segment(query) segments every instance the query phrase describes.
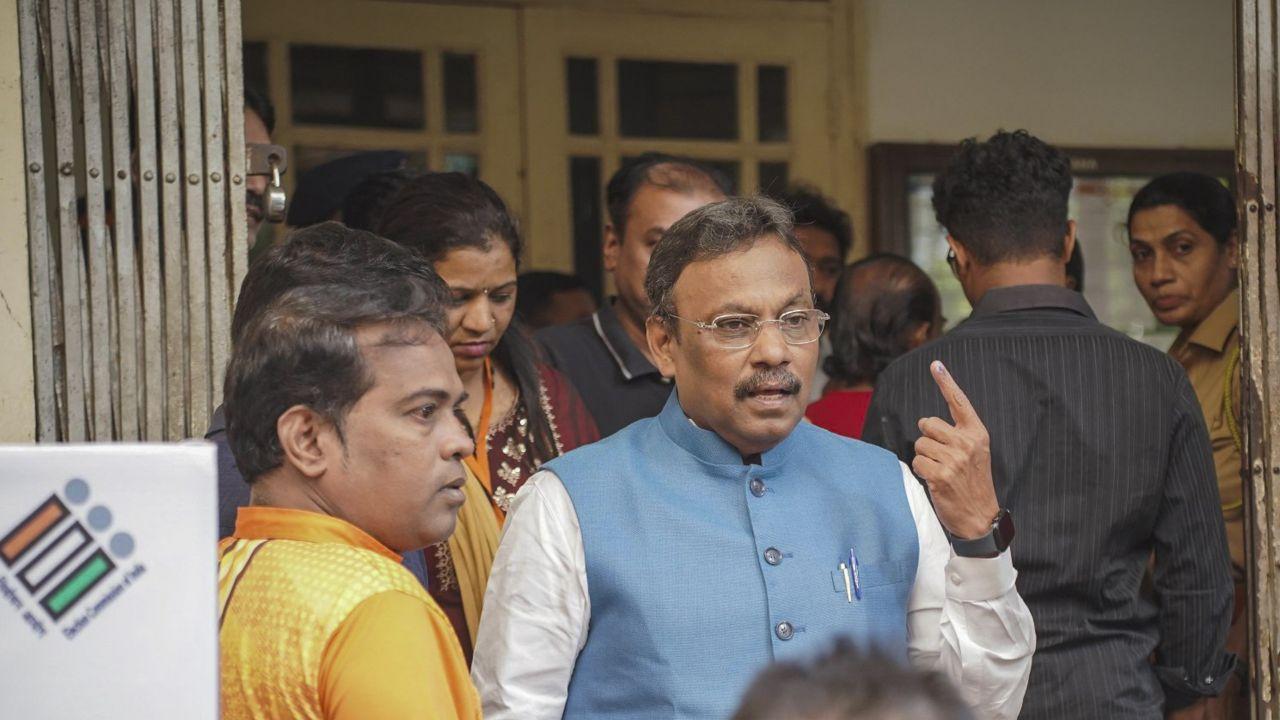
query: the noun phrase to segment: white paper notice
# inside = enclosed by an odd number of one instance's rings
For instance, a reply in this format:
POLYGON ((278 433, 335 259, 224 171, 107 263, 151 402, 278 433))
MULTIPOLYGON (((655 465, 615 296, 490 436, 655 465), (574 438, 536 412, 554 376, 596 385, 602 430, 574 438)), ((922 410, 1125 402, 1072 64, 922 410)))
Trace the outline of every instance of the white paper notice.
POLYGON ((216 487, 213 445, 202 443, 175 445, 61 445, 0 447, 0 707, 5 718, 173 718, 213 720, 218 712, 216 585, 216 487))

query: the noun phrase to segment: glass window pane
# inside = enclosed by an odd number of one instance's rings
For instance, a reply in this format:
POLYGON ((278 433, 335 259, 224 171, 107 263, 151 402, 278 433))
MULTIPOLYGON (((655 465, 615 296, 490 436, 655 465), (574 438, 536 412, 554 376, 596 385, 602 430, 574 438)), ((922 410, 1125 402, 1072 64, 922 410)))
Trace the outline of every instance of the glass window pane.
POLYGON ((477 67, 476 56, 471 54, 443 53, 443 81, 445 112, 445 132, 472 134, 478 132, 478 110, 477 67))
POLYGON ((568 102, 568 111, 569 133, 577 135, 597 135, 599 131, 599 111, 598 68, 597 61, 593 58, 567 58, 566 63, 567 87, 569 95, 568 102))
POLYGON ((294 122, 301 123, 386 128, 420 129, 424 127, 425 110, 421 54, 417 52, 375 49, 360 49, 307 45, 290 46, 291 93, 294 122))
POLYGON ((779 142, 788 140, 787 93, 788 70, 785 66, 762 65, 757 68, 757 96, 758 104, 757 111, 758 139, 762 142, 779 142))
POLYGON ((458 172, 463 173, 472 177, 477 177, 479 170, 479 159, 477 155, 464 153, 447 153, 444 156, 443 171, 448 172, 458 172))
POLYGON ((1100 177, 1077 177, 1069 200, 1069 216, 1077 222, 1077 241, 1084 263, 1084 294, 1098 317, 1103 323, 1134 338, 1164 349, 1171 345, 1176 335, 1176 330, 1159 324, 1138 291, 1132 276, 1132 261, 1128 248, 1127 220, 1128 208, 1133 197, 1151 178, 1145 177, 1104 176, 1100 177))
POLYGON ((265 42, 244 42, 243 47, 243 77, 244 87, 255 91, 269 98, 269 91, 267 65, 267 46, 265 42))
POLYGON ((739 137, 738 119, 737 67, 731 64, 694 63, 630 60, 619 60, 617 64, 620 125, 620 134, 625 137, 711 139, 735 140, 739 137))
POLYGON ((759 184, 759 192, 764 193, 781 193, 786 189, 789 183, 789 166, 787 162, 760 162, 758 170, 759 184))
POLYGON ((740 169, 740 162, 732 160, 721 160, 697 159, 703 164, 720 171, 728 179, 732 194, 736 194, 741 186, 740 181, 741 174, 740 169))
POLYGON ((602 201, 602 177, 601 162, 598 157, 584 156, 575 156, 570 158, 571 205, 575 272, 591 290, 595 297, 602 297, 603 288, 602 236, 604 224, 602 201))
POLYGON ((968 317, 971 308, 958 281, 953 274, 947 261, 948 247, 946 240, 946 232, 936 221, 932 206, 934 176, 930 174, 909 175, 907 182, 908 204, 908 222, 911 252, 911 259, 931 277, 939 289, 942 301, 942 313, 948 329, 968 317))

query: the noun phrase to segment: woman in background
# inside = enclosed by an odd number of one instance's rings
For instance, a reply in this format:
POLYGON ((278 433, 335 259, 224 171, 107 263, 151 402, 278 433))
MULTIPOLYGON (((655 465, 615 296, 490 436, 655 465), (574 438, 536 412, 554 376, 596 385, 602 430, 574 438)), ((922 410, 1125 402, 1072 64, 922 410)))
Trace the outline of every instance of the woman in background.
MULTIPOLYGON (((1134 196, 1128 215, 1129 241, 1135 284, 1159 322, 1182 329, 1168 353, 1185 368, 1204 415, 1212 447, 1223 516, 1231 558, 1236 603, 1226 649, 1238 655, 1237 674, 1245 677, 1248 655, 1244 610, 1248 594, 1245 579, 1245 540, 1243 522, 1243 486, 1239 355, 1240 351, 1238 272, 1239 250, 1236 233, 1237 213, 1233 195, 1218 179, 1198 173, 1182 172, 1157 177, 1134 196)), ((1247 681, 1230 684, 1213 702, 1218 718, 1245 718, 1248 714, 1247 681)))
POLYGON ((514 495, 541 464, 571 449, 599 439, 593 420, 569 382, 553 369, 539 361, 534 343, 517 321, 513 323, 522 240, 504 202, 487 184, 460 173, 429 173, 408 181, 383 211, 378 233, 425 256, 452 291, 447 341, 453 353, 456 369, 469 396, 462 408, 475 434, 476 453, 465 461, 481 486, 468 485, 469 492, 452 538, 425 551, 431 593, 453 623, 468 662, 501 526, 514 495))
POLYGON ((823 367, 829 378, 822 397, 807 408, 806 417, 816 425, 851 438, 860 438, 876 378, 894 359, 940 334, 942 325, 940 296, 932 280, 910 260, 891 254, 877 254, 851 264, 843 272, 836 287, 830 331, 832 350, 823 367))

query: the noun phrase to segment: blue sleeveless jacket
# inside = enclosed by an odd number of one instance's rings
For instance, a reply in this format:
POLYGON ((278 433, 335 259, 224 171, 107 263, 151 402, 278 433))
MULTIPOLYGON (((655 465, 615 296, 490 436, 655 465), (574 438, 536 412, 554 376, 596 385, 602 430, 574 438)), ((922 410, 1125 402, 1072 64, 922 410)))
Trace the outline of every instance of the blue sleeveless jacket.
POLYGON ((879 646, 906 661, 908 596, 915 580, 919 544, 895 455, 802 422, 783 442, 763 455, 761 465, 744 465, 738 452, 714 433, 697 428, 686 418, 674 392, 659 416, 634 423, 606 440, 577 449, 546 464, 569 491, 581 528, 591 609, 588 637, 570 682, 564 718, 728 718, 752 678, 772 661, 800 659, 828 649, 839 635, 879 646), (857 555, 860 598, 848 599, 839 563, 849 563, 851 550, 857 555))

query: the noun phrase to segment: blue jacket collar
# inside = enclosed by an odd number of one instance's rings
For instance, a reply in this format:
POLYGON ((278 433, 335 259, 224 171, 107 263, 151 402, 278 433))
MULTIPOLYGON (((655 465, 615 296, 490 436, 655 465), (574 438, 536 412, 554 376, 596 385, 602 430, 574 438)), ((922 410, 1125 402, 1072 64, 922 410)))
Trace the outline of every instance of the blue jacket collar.
MULTIPOLYGON (((741 469, 746 463, 739 450, 712 431, 701 428, 694 424, 684 411, 678 397, 678 392, 673 390, 658 418, 659 424, 669 439, 701 461, 710 465, 741 469)), ((779 444, 762 454, 759 462, 767 473, 778 469, 785 461, 791 450, 797 443, 798 429, 794 429, 779 444)))

